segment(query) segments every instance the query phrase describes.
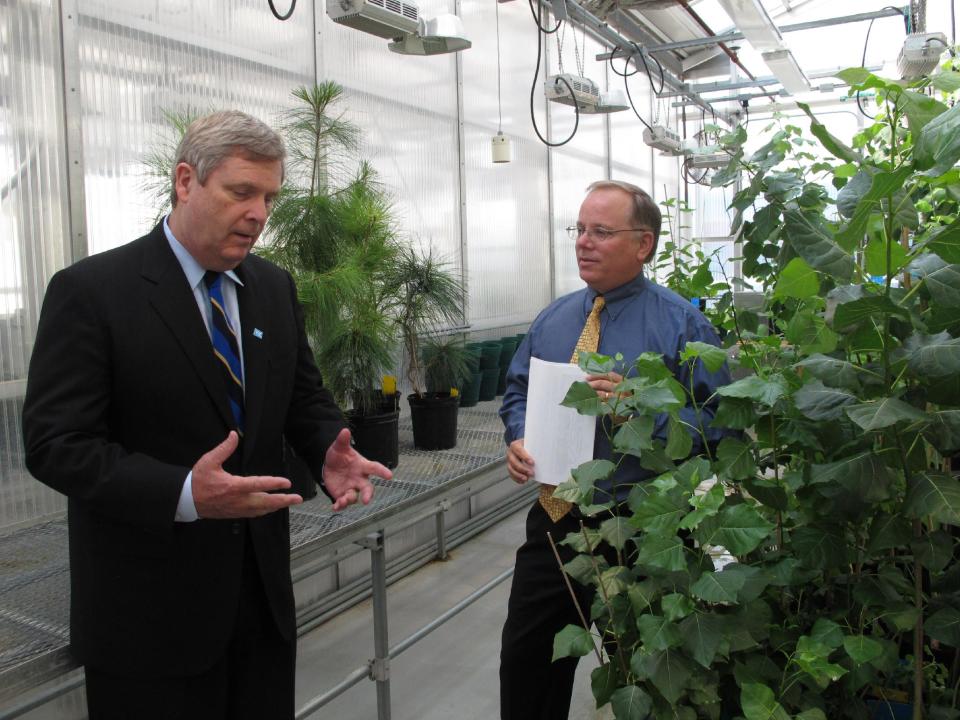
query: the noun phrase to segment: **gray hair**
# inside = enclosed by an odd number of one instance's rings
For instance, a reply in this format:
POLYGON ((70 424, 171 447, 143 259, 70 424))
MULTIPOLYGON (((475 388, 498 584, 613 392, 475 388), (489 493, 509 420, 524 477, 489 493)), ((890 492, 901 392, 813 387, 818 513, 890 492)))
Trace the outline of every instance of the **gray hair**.
POLYGON ((623 181, 609 180, 592 182, 587 189, 588 194, 596 190, 618 189, 630 195, 633 201, 631 217, 631 221, 635 226, 648 227, 653 231, 653 245, 644 262, 648 261, 656 254, 662 223, 662 217, 660 209, 647 192, 637 186, 623 181))
POLYGON ((175 167, 181 163, 186 163, 195 169, 199 183, 203 186, 210 174, 229 157, 238 155, 251 157, 257 160, 280 161, 282 166, 286 153, 282 139, 276 132, 260 120, 240 111, 230 110, 211 113, 191 122, 177 148, 173 168, 173 185, 171 189, 171 202, 174 207, 177 203, 175 180, 175 167))

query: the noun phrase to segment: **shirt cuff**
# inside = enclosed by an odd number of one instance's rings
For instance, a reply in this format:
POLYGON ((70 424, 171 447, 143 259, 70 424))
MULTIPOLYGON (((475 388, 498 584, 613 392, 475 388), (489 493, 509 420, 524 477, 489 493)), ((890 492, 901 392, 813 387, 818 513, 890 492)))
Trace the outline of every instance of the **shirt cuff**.
POLYGON ((188 473, 183 486, 177 506, 175 518, 175 522, 192 522, 198 520, 199 516, 195 506, 192 491, 192 471, 188 473))

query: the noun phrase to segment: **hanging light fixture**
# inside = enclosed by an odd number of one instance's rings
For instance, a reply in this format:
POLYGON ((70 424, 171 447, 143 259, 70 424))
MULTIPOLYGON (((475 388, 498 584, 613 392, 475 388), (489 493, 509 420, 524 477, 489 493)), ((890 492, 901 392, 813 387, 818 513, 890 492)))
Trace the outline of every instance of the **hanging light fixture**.
POLYGON ((498 131, 496 135, 491 138, 491 151, 493 163, 506 163, 511 161, 511 146, 509 137, 505 136, 502 131, 501 77, 500 62, 499 3, 499 2, 496 5, 496 27, 497 49, 497 88, 498 110, 498 131))

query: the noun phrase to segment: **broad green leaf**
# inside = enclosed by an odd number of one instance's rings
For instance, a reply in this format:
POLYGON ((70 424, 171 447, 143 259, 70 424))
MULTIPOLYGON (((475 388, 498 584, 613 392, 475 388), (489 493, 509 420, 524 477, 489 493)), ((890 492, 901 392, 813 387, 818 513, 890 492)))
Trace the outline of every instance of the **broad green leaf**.
POLYGON ((719 388, 717 392, 721 397, 747 398, 767 406, 773 406, 789 389, 785 379, 780 375, 774 375, 768 380, 755 375, 751 375, 719 388))
POLYGON ((795 716, 795 720, 827 720, 827 718, 823 711, 818 708, 812 708, 802 712, 795 716))
POLYGON ((807 104, 797 102, 797 106, 807 114, 811 121, 811 126, 810 131, 821 143, 826 150, 836 157, 849 163, 859 163, 862 159, 859 153, 846 145, 828 132, 826 128, 816 117, 807 104))
POLYGON ((673 377, 671 370, 664 363, 662 354, 649 352, 644 352, 638 357, 634 363, 634 367, 637 371, 637 377, 644 378, 651 382, 655 382, 662 379, 667 379, 673 377))
POLYGON ((602 573, 608 566, 606 560, 601 557, 597 558, 597 566, 594 562, 590 555, 583 554, 579 554, 570 561, 563 565, 563 570, 572 578, 583 585, 596 585, 600 579, 597 576, 597 568, 602 573))
POLYGON ((718 473, 733 480, 743 480, 753 476, 756 472, 756 463, 751 451, 751 445, 738 438, 730 437, 724 437, 717 448, 718 473))
POLYGON ((655 414, 678 410, 686 404, 686 393, 682 386, 673 378, 660 379, 651 385, 646 378, 629 378, 618 386, 624 391, 632 394, 622 400, 622 404, 639 412, 655 414))
POLYGON ((613 664, 609 662, 595 668, 591 673, 591 688, 597 707, 601 707, 611 700, 613 693, 617 691, 618 687, 618 674, 613 664))
POLYGON ((738 591, 744 586, 745 576, 735 573, 720 572, 705 572, 690 588, 690 592, 696 597, 708 603, 718 603, 730 605, 738 604, 738 591))
POLYGON ((844 643, 844 636, 841 627, 836 623, 825 618, 818 618, 811 631, 810 637, 817 642, 829 648, 837 648, 844 643))
POLYGON ((812 484, 839 484, 866 502, 881 502, 889 496, 889 488, 893 480, 892 474, 876 451, 866 451, 829 463, 812 465, 810 472, 812 484))
POLYGON ((604 596, 610 598, 624 592, 631 582, 631 577, 627 568, 620 566, 615 566, 604 569, 600 574, 598 587, 602 588, 604 596))
POLYGON ((697 662, 705 668, 710 669, 719 647, 726 634, 733 619, 726 616, 722 617, 711 613, 696 612, 687 617, 680 625, 683 641, 683 647, 697 662))
POLYGON ((687 513, 687 503, 683 495, 679 492, 674 492, 649 496, 635 511, 630 521, 634 526, 645 532, 656 532, 670 534, 675 533, 683 516, 687 513))
POLYGON ((644 655, 635 652, 631 659, 631 669, 641 677, 649 679, 669 703, 675 704, 682 694, 692 674, 694 667, 681 653, 673 649, 668 649, 644 655))
POLYGON ((851 302, 844 303, 838 306, 833 318, 833 327, 838 330, 843 330, 865 320, 875 317, 881 318, 888 315, 901 317, 905 319, 909 317, 907 311, 898 306, 885 296, 867 296, 851 302))
POLYGON ((937 450, 942 455, 947 457, 960 453, 960 410, 942 410, 928 414, 929 424, 924 430, 925 437, 937 450))
POLYGON ((567 625, 554 637, 552 661, 567 657, 582 657, 594 651, 595 647, 591 633, 582 627, 573 625, 567 625))
POLYGON ((960 611, 953 607, 940 609, 924 622, 924 630, 930 637, 954 648, 960 647, 960 611))
POLYGON ((945 530, 936 530, 931 532, 926 532, 909 544, 915 558, 928 570, 935 573, 941 572, 954 558, 954 540, 951 534, 945 530))
POLYGON ((644 720, 649 717, 652 709, 652 701, 649 695, 636 685, 631 685, 617 689, 611 696, 611 706, 616 720, 644 720))
POLYGON ((815 354, 795 364, 794 367, 803 368, 826 385, 830 387, 854 390, 859 388, 859 376, 860 372, 854 364, 848 361, 835 358, 820 354, 815 354))
POLYGON ((693 439, 685 424, 673 415, 669 415, 668 424, 667 442, 665 448, 667 455, 671 458, 677 460, 684 459, 690 455, 693 445, 693 439))
POLYGON ((883 645, 876 640, 870 637, 862 635, 850 635, 843 638, 843 645, 846 652, 855 663, 860 664, 868 663, 879 657, 883 652, 883 645))
POLYGON ((738 563, 730 563, 724 566, 722 572, 728 575, 741 576, 744 582, 738 593, 738 600, 740 604, 747 604, 756 600, 770 583, 772 577, 763 568, 738 563))
POLYGON ((617 427, 614 437, 613 447, 616 452, 639 456, 645 451, 653 449, 653 441, 652 436, 655 424, 654 417, 644 415, 631 418, 617 427))
POLYGON ((775 526, 767 521, 748 504, 741 504, 730 507, 726 507, 716 516, 705 519, 694 534, 702 544, 723 547, 735 556, 742 556, 752 551, 768 538, 775 526))
POLYGON ((928 274, 924 281, 934 302, 948 308, 960 308, 960 264, 951 264, 928 274))
POLYGON ((675 471, 674 475, 679 485, 685 489, 692 491, 696 489, 702 482, 712 476, 710 461, 703 457, 694 457, 681 464, 675 471))
POLYGON ((572 384, 561 403, 562 406, 576 409, 578 413, 591 416, 597 416, 603 414, 604 407, 596 391, 584 381, 579 381, 572 384))
POLYGON ((598 529, 584 526, 584 527, 573 532, 568 533, 564 539, 560 541, 560 544, 571 548, 578 553, 590 553, 597 547, 601 539, 600 532, 598 529))
POLYGON ((637 628, 647 651, 662 650, 680 645, 682 639, 678 626, 664 617, 651 614, 646 614, 637 618, 637 628))
POLYGON ((599 459, 595 459, 583 463, 571 471, 574 479, 582 489, 590 489, 594 488, 597 481, 606 480, 613 472, 616 468, 615 464, 607 460, 599 459))
POLYGON ((947 110, 946 106, 934 98, 911 90, 904 90, 897 99, 897 107, 903 109, 907 116, 910 132, 915 136, 932 120, 947 110))
POLYGON ((845 406, 858 402, 858 397, 846 391, 829 387, 819 380, 815 380, 804 385, 795 393, 794 398, 797 408, 804 416, 814 421, 833 420, 843 416, 843 410, 845 406))
POLYGON ((914 164, 917 169, 926 171, 926 175, 933 177, 939 176, 951 169, 960 159, 960 106, 956 105, 926 124, 915 140, 913 154, 914 164))
POLYGON ((756 421, 757 417, 753 407, 753 402, 750 398, 723 397, 718 404, 718 408, 709 427, 721 428, 744 429, 751 427, 756 421))
POLYGON ((620 516, 609 518, 602 522, 599 529, 600 536, 609 544, 618 550, 622 550, 628 540, 632 538, 636 532, 634 527, 627 518, 620 516))
POLYGON ((923 421, 927 417, 924 413, 905 402, 896 398, 883 398, 878 400, 848 405, 843 409, 850 419, 865 431, 879 430, 893 425, 899 422, 923 421))
POLYGON ((937 89, 947 93, 953 93, 960 89, 960 73, 953 70, 945 70, 941 69, 941 71, 931 76, 930 79, 931 85, 937 89))
POLYGON ((661 604, 662 610, 666 619, 675 622, 681 620, 691 614, 695 608, 693 601, 688 597, 681 593, 670 593, 662 597, 661 604))
POLYGON ((916 211, 908 197, 901 193, 904 183, 913 171, 912 166, 906 165, 892 172, 872 172, 870 188, 860 199, 853 216, 848 225, 835 235, 835 242, 841 248, 850 251, 859 246, 861 240, 867 229, 871 215, 888 210, 884 206, 892 200, 898 225, 916 226, 916 211))
POLYGON ((960 373, 960 338, 952 338, 946 331, 929 336, 916 333, 908 338, 905 343, 905 348, 909 352, 908 363, 911 370, 919 376, 938 377, 960 373))
POLYGON ((784 225, 785 237, 797 253, 801 257, 814 269, 823 272, 840 281, 848 281, 853 274, 854 262, 850 254, 839 246, 819 215, 811 217, 795 210, 786 210, 784 214, 784 225))
POLYGON ((722 485, 718 483, 711 487, 709 491, 699 496, 690 497, 689 503, 695 509, 681 519, 678 527, 688 530, 697 527, 703 519, 716 515, 724 502, 724 493, 722 485))
POLYGON ((865 251, 866 270, 868 274, 885 277, 888 275, 895 276, 907 262, 907 251, 897 242, 889 242, 889 249, 887 243, 879 239, 874 239, 869 242, 865 251), (890 256, 888 265, 888 248, 890 256))
POLYGON ((709 372, 713 373, 719 371, 724 365, 726 361, 726 353, 723 349, 708 343, 696 341, 689 341, 680 355, 682 360, 686 360, 692 358, 698 358, 709 372))
POLYGON ((847 539, 833 528, 812 525, 798 527, 791 534, 789 543, 798 557, 806 567, 813 569, 826 569, 843 566, 849 561, 847 539))
POLYGON ((913 259, 908 266, 908 270, 911 274, 921 278, 924 278, 931 273, 948 266, 948 264, 935 253, 931 252, 925 252, 913 259))
POLYGON ((803 353, 829 353, 836 349, 838 342, 837 334, 829 327, 823 317, 811 310, 802 310, 793 314, 788 323, 785 333, 786 340, 791 344, 800 348, 803 353))
POLYGON ((955 526, 960 524, 960 480, 946 473, 934 471, 925 471, 911 476, 905 501, 905 511, 910 517, 919 518, 930 516, 939 522, 955 526))
POLYGON ((792 259, 780 273, 775 288, 773 298, 797 298, 804 299, 817 295, 820 287, 819 280, 815 271, 800 257, 792 259))
POLYGON ((941 258, 948 263, 960 263, 960 217, 931 237, 926 243, 926 248, 935 253, 941 258))
POLYGON ((790 716, 777 701, 773 691, 767 686, 757 683, 744 683, 741 689, 740 703, 746 720, 791 720, 790 716))
POLYGON ((771 478, 754 477, 742 480, 744 487, 751 497, 766 506, 782 511, 788 510, 789 504, 786 491, 777 481, 771 478))
POLYGON ((638 565, 658 568, 669 571, 678 571, 686 568, 682 541, 677 536, 669 537, 648 533, 642 537, 638 550, 636 561, 638 565))
POLYGON ((838 211, 843 218, 851 218, 855 215, 859 202, 870 190, 873 176, 877 170, 869 165, 861 169, 838 191, 836 201, 838 211))
POLYGON ((647 579, 642 581, 634 583, 628 588, 627 594, 635 615, 639 616, 652 610, 652 606, 657 600, 660 595, 659 583, 651 579, 647 579))
POLYGON ((578 504, 584 500, 585 494, 574 479, 570 478, 556 486, 554 492, 554 497, 571 503, 578 504))
POLYGON ((900 515, 878 514, 871 522, 867 549, 869 553, 875 553, 892 548, 902 547, 908 545, 912 538, 912 530, 908 521, 900 515))

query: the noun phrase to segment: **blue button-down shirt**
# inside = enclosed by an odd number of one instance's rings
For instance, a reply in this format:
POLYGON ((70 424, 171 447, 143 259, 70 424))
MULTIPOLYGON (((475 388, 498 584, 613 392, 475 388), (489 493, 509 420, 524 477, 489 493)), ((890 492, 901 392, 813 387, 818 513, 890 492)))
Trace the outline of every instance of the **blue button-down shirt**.
MULTIPOLYGON (((699 341, 719 345, 718 336, 705 316, 680 296, 638 275, 633 281, 604 294, 605 306, 601 313, 601 331, 598 352, 612 357, 620 352, 628 368, 644 352, 660 353, 675 376, 687 389, 691 387, 688 366, 680 364, 678 355, 689 341, 699 341)), ((554 362, 569 362, 597 293, 588 287, 557 299, 540 313, 519 346, 508 370, 507 383, 500 414, 506 428, 505 437, 507 443, 523 437, 530 361, 531 356, 554 362)), ((727 367, 711 374, 697 362, 693 375, 693 389, 698 405, 704 403, 717 388, 731 382, 727 367)), ((618 499, 625 498, 631 484, 650 477, 651 473, 640 466, 638 458, 630 456, 624 458, 611 480, 618 488, 618 499)), ((602 424, 598 421, 595 434, 594 457, 616 461, 602 424)), ((700 419, 710 442, 718 441, 725 433, 708 427, 716 409, 712 404, 701 408, 700 419)), ((688 406, 679 412, 683 420, 696 426, 698 419, 693 408, 688 406)), ((666 440, 666 415, 657 419, 655 435, 666 440)), ((699 437, 695 436, 694 452, 699 446, 699 437)), ((609 490, 610 482, 600 485, 609 490)))

